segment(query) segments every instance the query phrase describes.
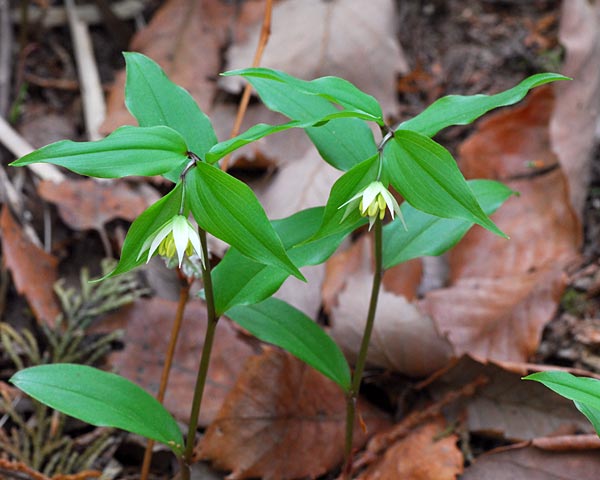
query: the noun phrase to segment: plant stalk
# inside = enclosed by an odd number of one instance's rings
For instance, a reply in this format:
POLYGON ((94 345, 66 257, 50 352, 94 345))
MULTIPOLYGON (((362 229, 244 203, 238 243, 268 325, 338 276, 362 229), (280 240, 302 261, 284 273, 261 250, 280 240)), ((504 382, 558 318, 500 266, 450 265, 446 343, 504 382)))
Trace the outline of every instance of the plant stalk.
POLYGON ((219 318, 216 314, 210 264, 208 254, 207 239, 205 231, 200 228, 198 229, 204 261, 202 269, 202 274, 206 301, 207 317, 207 325, 201 359, 197 375, 190 415, 184 458, 185 467, 182 471, 181 480, 189 480, 190 473, 189 469, 192 462, 196 432, 202 399, 207 376, 215 332, 219 318))
MULTIPOLYGON (((173 325, 171 330, 169 342, 161 375, 159 390, 156 398, 161 403, 163 403, 176 346, 181 328, 184 313, 187 302, 189 298, 191 283, 188 279, 184 277, 180 270, 178 270, 181 283, 179 300, 173 325)), ((143 460, 142 468, 140 476, 140 480, 147 480, 149 473, 151 464, 153 449, 155 442, 150 439, 147 444, 143 460)))
POLYGON ((368 349, 373 328, 381 283, 383 274, 382 257, 382 224, 381 219, 377 218, 374 225, 374 258, 375 262, 373 280, 369 308, 360 348, 353 374, 351 389, 347 395, 347 407, 345 438, 344 463, 342 474, 342 479, 347 479, 351 478, 352 462, 352 452, 354 428, 356 413, 356 407, 359 394, 361 381, 365 366, 368 349))

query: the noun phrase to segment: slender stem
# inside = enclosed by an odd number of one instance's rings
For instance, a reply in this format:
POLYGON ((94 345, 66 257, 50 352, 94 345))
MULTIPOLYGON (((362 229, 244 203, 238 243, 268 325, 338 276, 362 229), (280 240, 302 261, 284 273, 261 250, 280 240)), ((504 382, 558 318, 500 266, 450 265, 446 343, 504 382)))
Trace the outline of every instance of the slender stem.
POLYGON ((202 399, 207 376, 215 332, 219 318, 216 314, 214 300, 214 296, 207 243, 206 232, 199 228, 198 230, 201 243, 204 261, 202 272, 205 293, 207 314, 207 325, 200 364, 198 370, 191 410, 184 459, 186 466, 182 472, 181 480, 189 480, 189 467, 192 461, 196 432, 202 399))
MULTIPOLYGON (((156 398, 159 402, 163 403, 176 346, 182 323, 184 311, 189 297, 191 282, 182 275, 181 271, 178 271, 181 283, 179 300, 174 321, 170 335, 169 342, 161 375, 159 390, 156 398)), ((146 447, 140 476, 140 480, 147 480, 149 474, 154 444, 154 440, 149 440, 146 447)))
POLYGON ((356 408, 356 404, 359 394, 361 381, 366 361, 367 353, 373 328, 381 282, 383 273, 382 258, 382 224, 381 219, 377 218, 374 225, 374 258, 375 262, 373 280, 369 308, 361 344, 353 374, 351 389, 347 396, 346 434, 345 439, 344 466, 342 474, 342 478, 348 479, 351 477, 352 459, 352 449, 356 408))
MULTIPOLYGON (((265 0, 265 11, 259 40, 252 64, 252 67, 259 67, 261 59, 271 33, 271 20, 272 16, 273 0, 265 0)), ((248 106, 251 94, 252 88, 251 84, 248 83, 245 88, 242 95, 236 116, 235 122, 230 135, 231 138, 237 136, 239 133, 244 116, 248 106)), ((221 163, 221 169, 224 171, 228 171, 231 154, 230 154, 225 157, 221 163)))

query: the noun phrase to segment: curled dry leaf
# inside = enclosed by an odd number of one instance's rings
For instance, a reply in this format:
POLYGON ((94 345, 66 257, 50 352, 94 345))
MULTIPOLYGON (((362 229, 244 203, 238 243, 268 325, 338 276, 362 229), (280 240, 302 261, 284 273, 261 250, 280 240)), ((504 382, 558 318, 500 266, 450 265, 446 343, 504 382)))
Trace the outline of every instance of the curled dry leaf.
POLYGON ((573 78, 571 82, 561 82, 556 85, 557 98, 556 105, 550 124, 552 146, 558 157, 568 180, 571 203, 577 213, 581 217, 587 192, 587 186, 590 179, 590 165, 596 145, 600 107, 600 3, 583 0, 573 0, 562 3, 559 40, 565 49, 566 55, 562 73, 573 78))
MULTIPOLYGON (((412 261, 389 270, 385 273, 382 291, 379 296, 375 322, 367 358, 368 364, 415 376, 427 375, 442 367, 452 354, 452 350, 446 339, 441 336, 430 318, 418 310, 407 298, 414 298, 420 277, 420 262, 412 261), (394 288, 395 292, 390 292, 386 288, 394 288)), ((328 272, 323 291, 325 311, 330 314, 331 334, 352 363, 355 359, 359 350, 367 313, 372 282, 371 245, 370 237, 365 236, 350 249, 332 258, 327 264, 328 272)))
POLYGON ((69 179, 58 184, 50 181, 42 181, 38 187, 38 192, 42 198, 57 205, 60 216, 67 225, 75 230, 84 230, 89 229, 102 230, 105 224, 117 218, 133 221, 150 203, 141 195, 139 190, 135 190, 125 182, 114 181, 109 183, 101 183, 90 179, 80 180, 69 179))
POLYGON ((496 278, 485 278, 481 277, 463 278, 450 287, 429 292, 420 304, 422 310, 433 318, 437 327, 442 334, 447 335, 457 354, 468 353, 482 360, 526 361, 537 349, 544 326, 554 314, 566 283, 566 278, 560 269, 546 268, 535 272, 496 278))
MULTIPOLYGON (((263 354, 249 359, 233 390, 229 394, 219 413, 208 429, 197 450, 198 458, 211 460, 216 468, 233 472, 228 478, 236 479, 258 477, 268 480, 276 479, 315 478, 340 464, 343 456, 345 413, 345 395, 338 386, 314 370, 285 352, 267 346, 263 354)), ((359 403, 360 413, 367 426, 368 435, 376 433, 379 429, 388 425, 385 415, 364 403, 359 403)), ((357 422, 354 441, 357 448, 368 439, 357 422)))
POLYGON ((479 457, 471 466, 467 468, 461 478, 465 480, 478 480, 488 478, 496 480, 512 480, 517 479, 538 480, 596 480, 600 469, 600 459, 597 450, 556 452, 545 451, 529 445, 529 442, 496 450, 479 457))
MULTIPOLYGON (((157 393, 171 328, 178 302, 155 298, 147 300, 138 300, 130 307, 121 310, 113 315, 99 326, 98 330, 124 328, 125 349, 110 356, 109 361, 118 372, 153 393, 157 393)), ((189 301, 186 307, 165 399, 165 406, 179 419, 187 421, 193 396, 193 388, 203 343, 207 320, 204 306, 198 301, 189 301)), ((253 344, 241 338, 228 320, 221 320, 218 325, 199 422, 201 426, 207 425, 214 417, 243 367, 245 360, 255 352, 253 344)))
MULTIPOLYGON (((509 364, 481 363, 467 356, 463 357, 436 373, 421 386, 435 399, 440 399, 470 383, 478 377, 485 376, 488 382, 476 390, 474 395, 460 399, 446 412, 453 419, 465 421, 467 429, 472 432, 515 441, 521 441, 558 434, 593 431, 592 427, 582 414, 575 408, 573 402, 564 398, 535 382, 527 382, 520 380, 524 374, 531 373, 533 364, 509 364)), ((496 478, 483 476, 479 478, 496 478)))
MULTIPOLYGON (((220 51, 227 39, 227 28, 234 12, 233 6, 218 0, 168 0, 156 13, 148 26, 137 33, 131 43, 130 50, 143 53, 159 63, 172 81, 188 90, 204 111, 209 111, 217 87, 214 79, 219 72, 221 64, 220 51)), ((102 132, 107 133, 124 124, 136 124, 126 109, 124 103, 125 71, 118 75, 109 97, 107 107, 107 117, 102 127, 102 132)))
POLYGON ((57 269, 58 260, 53 256, 31 242, 24 234, 20 226, 11 215, 7 206, 4 204, 0 217, 0 239, 2 243, 2 256, 4 266, 11 271, 14 283, 18 292, 24 295, 38 322, 53 326, 56 318, 61 312, 60 306, 53 290, 53 285, 58 280, 57 269))
POLYGON ((421 426, 399 441, 388 448, 381 460, 372 466, 358 477, 358 480, 404 479, 417 480, 455 480, 463 471, 463 454, 457 446, 458 435, 452 434, 447 434, 447 424, 441 416, 421 426))
MULTIPOLYGON (((395 84, 397 74, 408 72, 407 62, 396 38, 397 25, 394 4, 392 0, 373 0, 366 2, 359 0, 337 0, 333 2, 318 0, 304 0, 300 2, 287 0, 276 4, 273 11, 272 34, 262 60, 262 66, 282 70, 292 75, 307 79, 328 75, 342 76, 379 100, 386 114, 394 113, 397 104, 395 84)), ((257 23, 252 33, 245 42, 233 45, 229 50, 227 69, 245 68, 254 54, 261 25, 257 23)), ((242 82, 239 78, 228 77, 221 80, 223 86, 231 91, 237 92, 241 90, 242 82)))

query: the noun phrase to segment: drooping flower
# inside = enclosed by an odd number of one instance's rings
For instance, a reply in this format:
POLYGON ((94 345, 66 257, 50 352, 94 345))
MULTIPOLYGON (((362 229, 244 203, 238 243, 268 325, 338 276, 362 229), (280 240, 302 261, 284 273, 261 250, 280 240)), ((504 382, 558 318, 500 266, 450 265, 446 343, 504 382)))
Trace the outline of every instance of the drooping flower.
POLYGON ((399 216, 406 230, 406 227, 398 202, 381 182, 374 181, 339 207, 340 208, 347 206, 343 216, 343 220, 358 206, 361 216, 369 216, 369 231, 378 217, 383 220, 385 213, 387 207, 393 220, 395 214, 399 216))
POLYGON ((203 257, 200 239, 196 230, 184 215, 176 215, 159 228, 156 232, 146 239, 138 255, 138 259, 148 250, 147 264, 156 252, 166 259, 174 259, 177 254, 179 268, 181 267, 186 254, 190 257, 195 253, 200 259, 203 265, 205 261, 203 257))

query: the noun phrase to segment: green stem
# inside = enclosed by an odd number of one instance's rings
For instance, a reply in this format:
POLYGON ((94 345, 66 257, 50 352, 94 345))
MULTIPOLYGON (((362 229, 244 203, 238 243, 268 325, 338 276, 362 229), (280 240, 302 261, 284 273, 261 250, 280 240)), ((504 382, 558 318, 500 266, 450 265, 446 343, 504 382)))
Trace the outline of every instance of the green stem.
POLYGON ((196 432, 202 399, 206 382, 210 359, 214 338, 215 332, 219 318, 216 314, 214 300, 214 296, 206 236, 206 232, 199 228, 198 230, 201 243, 204 262, 202 269, 202 274, 205 293, 207 314, 207 327, 205 335, 201 359, 198 371, 190 414, 190 418, 184 458, 184 462, 187 466, 182 471, 181 480, 189 480, 190 476, 189 468, 191 464, 193 455, 196 432))
POLYGON ((342 474, 342 478, 350 478, 351 474, 353 437, 356 412, 356 405, 360 389, 361 381, 366 361, 367 353, 374 324, 375 317, 383 271, 382 260, 382 224, 381 219, 377 218, 374 225, 374 257, 375 263, 372 287, 369 308, 361 344, 353 374, 351 389, 347 395, 347 407, 346 424, 344 462, 344 466, 342 474))

